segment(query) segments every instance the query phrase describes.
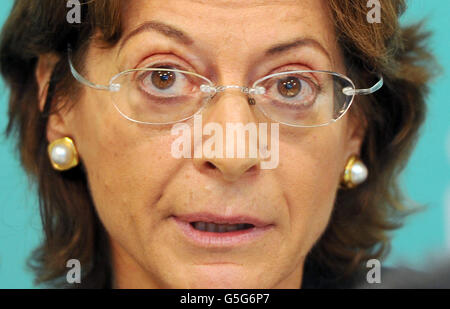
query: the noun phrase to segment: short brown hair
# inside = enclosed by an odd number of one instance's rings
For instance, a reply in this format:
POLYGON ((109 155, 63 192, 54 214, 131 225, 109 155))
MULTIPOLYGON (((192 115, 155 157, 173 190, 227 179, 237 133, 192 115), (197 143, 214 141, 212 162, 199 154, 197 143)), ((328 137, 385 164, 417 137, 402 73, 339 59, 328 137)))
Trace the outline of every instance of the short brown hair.
MULTIPOLYGON (((75 256, 85 265, 90 265, 89 270, 84 272, 83 287, 110 287, 112 270, 109 264, 109 250, 105 231, 97 215, 90 194, 83 165, 62 174, 53 170, 47 156, 46 124, 49 114, 57 110, 54 98, 66 94, 74 84, 67 63, 67 43, 73 46, 75 63, 82 63, 83 52, 96 30, 100 30, 104 42, 112 46, 121 38, 121 0, 82 0, 82 24, 69 24, 66 20, 66 1, 54 0, 42 0, 38 1, 16 0, 11 13, 1 33, 0 50, 0 70, 10 89, 8 135, 15 132, 22 163, 30 178, 37 183, 44 234, 44 240, 31 257, 31 265, 37 274, 36 283, 62 284, 61 279, 66 271, 65 262, 75 256), (43 113, 38 108, 38 89, 35 72, 38 56, 53 52, 61 57, 54 70, 49 85, 47 101, 43 113)), ((352 107, 351 113, 365 120, 366 133, 360 155, 371 173, 366 182, 355 189, 339 191, 329 225, 308 256, 306 267, 313 265, 319 269, 333 269, 333 276, 344 277, 355 271, 366 259, 384 256, 389 247, 388 231, 400 226, 402 216, 407 208, 403 206, 403 198, 397 183, 397 176, 404 167, 418 136, 418 130, 424 119, 427 84, 431 77, 433 58, 426 48, 425 41, 428 35, 422 31, 420 24, 404 28, 399 25, 399 18, 405 9, 405 0, 384 1, 381 8, 382 23, 370 23, 366 22, 366 0, 328 0, 329 6, 334 20, 337 37, 345 57, 348 73, 358 86, 363 87, 373 83, 374 73, 381 73, 385 80, 385 87, 352 107)))

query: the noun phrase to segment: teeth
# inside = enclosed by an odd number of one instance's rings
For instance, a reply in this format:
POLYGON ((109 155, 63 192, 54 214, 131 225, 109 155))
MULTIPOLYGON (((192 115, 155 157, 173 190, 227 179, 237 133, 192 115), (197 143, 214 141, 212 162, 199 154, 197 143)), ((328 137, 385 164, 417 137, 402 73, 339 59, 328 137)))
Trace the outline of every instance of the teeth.
POLYGON ((236 225, 227 225, 226 228, 226 232, 230 232, 233 231, 238 230, 238 225, 234 224, 236 225))
POLYGON ((215 232, 216 228, 216 225, 213 223, 206 223, 206 231, 211 232, 215 232))
POLYGON ((216 230, 221 233, 226 232, 227 228, 227 226, 225 225, 216 225, 216 230))
POLYGON ((231 232, 233 231, 247 229, 253 227, 251 224, 218 224, 207 222, 194 222, 193 225, 194 228, 201 231, 206 231, 210 232, 219 233, 231 232))
POLYGON ((199 230, 204 231, 206 230, 206 226, 205 222, 196 222, 194 226, 195 228, 199 230))

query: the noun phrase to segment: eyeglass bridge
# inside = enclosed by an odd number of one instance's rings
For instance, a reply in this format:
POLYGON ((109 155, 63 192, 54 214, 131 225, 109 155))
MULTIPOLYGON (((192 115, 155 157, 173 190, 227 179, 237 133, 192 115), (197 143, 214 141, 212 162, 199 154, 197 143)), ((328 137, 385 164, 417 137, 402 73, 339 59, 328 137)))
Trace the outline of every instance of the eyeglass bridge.
POLYGON ((233 85, 212 86, 204 84, 199 87, 202 92, 215 94, 216 93, 225 91, 227 89, 238 89, 244 93, 247 94, 259 94, 257 95, 265 94, 265 88, 263 87, 259 87, 251 88, 243 86, 233 85))
MULTIPOLYGON (((265 94, 265 88, 263 87, 259 87, 251 88, 243 86, 233 85, 228 85, 216 86, 216 87, 204 84, 199 87, 202 92, 214 94, 225 91, 227 89, 237 89, 248 95, 252 94, 256 94, 260 95, 265 94)), ((255 99, 249 96, 248 99, 248 104, 251 105, 255 105, 256 103, 255 99)))

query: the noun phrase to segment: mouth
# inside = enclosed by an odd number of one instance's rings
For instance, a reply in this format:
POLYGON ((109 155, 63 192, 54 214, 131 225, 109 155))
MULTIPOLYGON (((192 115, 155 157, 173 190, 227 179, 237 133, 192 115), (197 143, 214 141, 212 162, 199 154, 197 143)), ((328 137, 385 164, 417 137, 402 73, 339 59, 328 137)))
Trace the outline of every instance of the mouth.
POLYGON ((198 221, 196 222, 190 222, 190 224, 195 230, 216 233, 227 233, 231 232, 236 231, 246 230, 255 227, 253 226, 255 225, 246 223, 240 224, 218 224, 210 222, 198 221))
POLYGON ((224 217, 206 213, 180 216, 174 216, 172 217, 177 224, 178 228, 189 242, 197 246, 206 247, 234 247, 239 245, 248 244, 259 239, 271 229, 273 225, 251 217, 244 216, 224 217))

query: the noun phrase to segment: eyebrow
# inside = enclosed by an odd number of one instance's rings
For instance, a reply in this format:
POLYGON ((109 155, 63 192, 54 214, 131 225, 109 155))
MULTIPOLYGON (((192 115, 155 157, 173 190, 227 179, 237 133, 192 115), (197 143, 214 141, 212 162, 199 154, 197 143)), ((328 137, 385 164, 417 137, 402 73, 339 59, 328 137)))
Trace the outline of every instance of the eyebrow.
MULTIPOLYGON (((181 30, 175 27, 165 23, 158 21, 149 21, 142 24, 132 31, 126 35, 120 44, 119 51, 123 48, 127 41, 133 37, 143 32, 152 31, 156 31, 184 45, 191 45, 195 42, 191 37, 181 30)), ((320 50, 330 59, 331 59, 330 55, 326 49, 317 41, 311 38, 298 38, 291 42, 278 44, 267 49, 264 54, 267 56, 271 56, 285 52, 291 49, 296 48, 302 46, 311 46, 316 48, 320 50)))
POLYGON ((187 35, 187 34, 180 30, 174 27, 159 21, 149 21, 142 24, 132 31, 125 36, 123 40, 120 44, 119 51, 123 48, 126 42, 133 37, 143 32, 150 31, 156 31, 170 38, 174 39, 178 42, 184 45, 193 45, 194 40, 187 35))
POLYGON ((331 60, 331 57, 329 53, 319 42, 314 39, 310 38, 299 38, 292 41, 293 42, 279 44, 272 47, 268 49, 265 53, 266 56, 271 56, 282 53, 294 48, 302 46, 310 46, 314 47, 318 49, 323 53, 331 60))

